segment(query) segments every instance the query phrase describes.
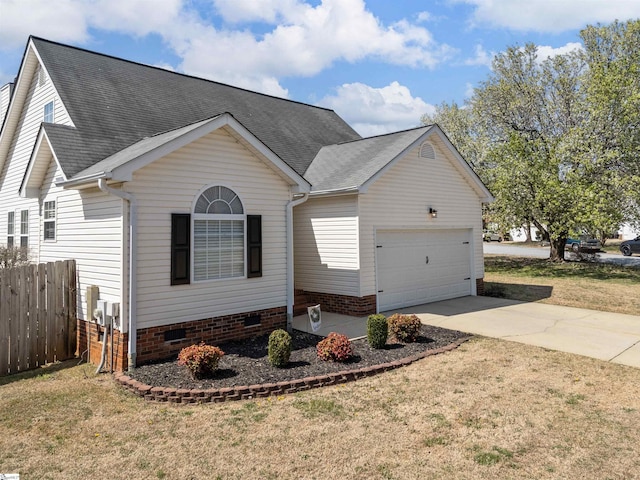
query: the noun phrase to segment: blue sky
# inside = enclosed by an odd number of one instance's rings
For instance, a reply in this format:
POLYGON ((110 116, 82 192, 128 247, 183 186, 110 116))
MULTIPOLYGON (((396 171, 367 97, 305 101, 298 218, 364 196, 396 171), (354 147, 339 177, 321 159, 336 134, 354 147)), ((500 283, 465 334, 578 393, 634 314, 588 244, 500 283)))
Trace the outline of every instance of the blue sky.
POLYGON ((541 58, 580 47, 579 31, 586 25, 640 17, 640 0, 297 0, 0 0, 0 85, 11 81, 17 73, 29 34, 138 62, 157 66, 311 104, 332 108, 365 136, 418 126, 421 116, 441 102, 462 102, 490 72, 491 57, 511 45, 538 44, 541 58))

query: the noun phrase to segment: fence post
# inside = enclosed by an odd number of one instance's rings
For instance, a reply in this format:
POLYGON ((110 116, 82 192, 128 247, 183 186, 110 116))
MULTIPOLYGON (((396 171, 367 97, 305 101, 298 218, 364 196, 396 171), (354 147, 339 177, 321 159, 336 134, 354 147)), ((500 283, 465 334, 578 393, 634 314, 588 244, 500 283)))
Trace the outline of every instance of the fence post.
POLYGON ((9 319, 10 291, 9 272, 5 270, 0 270, 0 375, 5 375, 8 373, 9 361, 9 319))

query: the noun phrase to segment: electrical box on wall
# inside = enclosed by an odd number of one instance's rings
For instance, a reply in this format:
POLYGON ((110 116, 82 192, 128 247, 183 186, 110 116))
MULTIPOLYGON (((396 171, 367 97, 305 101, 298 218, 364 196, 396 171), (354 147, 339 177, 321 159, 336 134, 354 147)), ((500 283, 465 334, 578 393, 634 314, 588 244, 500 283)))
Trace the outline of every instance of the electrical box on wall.
POLYGON ((106 325, 109 323, 108 320, 107 310, 108 300, 98 299, 97 302, 96 307, 93 313, 93 316, 96 322, 100 325, 106 325))
POLYGON ((120 304, 115 302, 110 305, 112 305, 112 309, 113 327, 118 330, 122 333, 128 333, 128 324, 122 320, 122 316, 120 313, 120 304))

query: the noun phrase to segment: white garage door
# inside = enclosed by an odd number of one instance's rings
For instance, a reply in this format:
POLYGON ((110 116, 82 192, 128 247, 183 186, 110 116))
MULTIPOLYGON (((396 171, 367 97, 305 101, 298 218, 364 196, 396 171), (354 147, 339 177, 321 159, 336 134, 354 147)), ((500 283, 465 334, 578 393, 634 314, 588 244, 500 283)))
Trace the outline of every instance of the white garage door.
POLYGON ((376 231, 376 265, 379 311, 387 311, 398 308, 464 296, 471 294, 471 231, 467 229, 454 230, 400 230, 376 231))

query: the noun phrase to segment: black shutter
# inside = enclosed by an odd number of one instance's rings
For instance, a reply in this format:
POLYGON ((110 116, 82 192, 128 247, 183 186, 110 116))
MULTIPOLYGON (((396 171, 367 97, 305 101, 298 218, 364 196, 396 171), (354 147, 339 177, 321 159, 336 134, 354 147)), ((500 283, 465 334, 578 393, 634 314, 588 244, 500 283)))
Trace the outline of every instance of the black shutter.
POLYGON ((190 214, 172 214, 171 233, 171 285, 190 284, 190 235, 191 227, 190 214))
POLYGON ((262 276, 262 244, 261 221, 261 215, 247 215, 247 275, 249 278, 262 276))

